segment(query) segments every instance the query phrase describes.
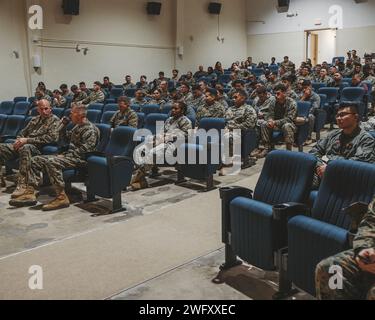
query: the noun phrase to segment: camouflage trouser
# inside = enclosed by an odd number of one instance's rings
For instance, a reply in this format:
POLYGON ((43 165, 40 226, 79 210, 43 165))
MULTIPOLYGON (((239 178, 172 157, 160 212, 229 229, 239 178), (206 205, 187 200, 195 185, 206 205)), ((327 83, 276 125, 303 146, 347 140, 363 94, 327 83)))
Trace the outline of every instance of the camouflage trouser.
POLYGON ((261 126, 261 140, 265 146, 269 147, 271 145, 272 141, 272 134, 274 130, 279 131, 283 133, 285 143, 288 144, 293 144, 294 142, 294 137, 296 130, 296 129, 295 125, 291 123, 287 123, 280 127, 276 126, 273 130, 267 127, 267 123, 262 123, 261 126))
POLYGON ((153 166, 158 164, 162 165, 163 164, 167 164, 168 158, 170 163, 174 156, 176 150, 176 146, 171 143, 163 143, 151 148, 150 144, 145 144, 142 148, 138 149, 134 156, 134 160, 137 166, 137 169, 140 169, 145 172, 149 171, 153 166), (154 161, 156 156, 157 163, 154 161))
POLYGON ((34 187, 38 187, 40 183, 41 179, 41 172, 44 172, 48 174, 51 184, 56 187, 63 188, 65 187, 65 183, 63 177, 63 169, 71 169, 75 168, 82 167, 87 163, 80 158, 67 155, 68 156, 45 155, 47 156, 37 156, 33 158, 31 162, 30 169, 27 173, 29 185, 34 187))
POLYGON ((315 124, 316 118, 314 114, 310 113, 308 117, 309 125, 309 131, 308 138, 310 138, 311 140, 312 134, 314 131, 315 124))
POLYGON ((27 173, 30 169, 31 159, 35 156, 40 155, 40 151, 37 147, 33 145, 27 144, 20 148, 18 151, 14 150, 13 144, 0 144, 0 178, 2 175, 1 167, 8 161, 11 160, 16 160, 19 156, 19 163, 18 184, 26 184, 27 182, 26 177, 27 173))
POLYGON ((366 299, 375 300, 375 276, 364 272, 360 270, 354 258, 354 253, 352 249, 327 259, 319 263, 316 269, 315 281, 317 298, 324 300, 362 300, 366 299), (341 267, 343 271, 342 270, 343 289, 339 289, 333 290, 329 288, 329 281, 333 274, 329 274, 329 270, 333 265, 337 265, 341 267))

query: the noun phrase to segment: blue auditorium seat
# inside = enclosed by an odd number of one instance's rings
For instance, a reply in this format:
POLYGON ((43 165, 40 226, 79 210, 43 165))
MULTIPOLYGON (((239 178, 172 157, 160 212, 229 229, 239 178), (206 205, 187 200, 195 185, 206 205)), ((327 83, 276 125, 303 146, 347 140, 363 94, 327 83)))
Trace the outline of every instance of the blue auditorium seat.
MULTIPOLYGON (((164 122, 168 119, 168 115, 164 114, 157 113, 155 114, 149 114, 146 116, 144 128, 145 129, 149 130, 154 135, 156 135, 157 134, 156 129, 156 123, 159 122, 166 123, 164 122)), ((157 133, 160 134, 160 132, 157 133)))
POLYGON ((88 185, 87 187, 88 201, 96 201, 95 196, 99 196, 105 198, 112 198, 112 213, 123 211, 125 210, 122 205, 121 192, 130 185, 134 164, 132 158, 136 143, 133 139, 136 129, 128 127, 119 127, 114 129, 107 147, 103 155, 93 155, 88 157, 88 185))
POLYGON ((136 94, 137 89, 127 89, 124 91, 124 95, 128 97, 129 98, 134 98, 135 96, 135 92, 136 94))
POLYGON ((0 114, 8 115, 12 115, 13 113, 14 106, 14 102, 12 101, 4 101, 0 103, 0 114))
POLYGON ((27 115, 30 108, 30 103, 26 101, 22 101, 15 103, 13 114, 16 115, 21 115, 25 116, 27 115))
POLYGON ((141 112, 145 114, 146 116, 150 114, 161 113, 161 110, 159 105, 155 104, 148 104, 141 106, 141 112))
POLYGON ((350 249, 349 240, 349 231, 353 220, 341 210, 357 202, 369 204, 375 193, 375 165, 356 161, 342 160, 337 160, 329 163, 319 190, 310 216, 300 215, 291 218, 288 223, 288 239, 287 278, 299 288, 315 296, 315 287, 314 278, 316 265, 324 259, 341 252, 350 249))
POLYGON ((226 261, 222 268, 226 269, 238 264, 237 256, 255 266, 267 270, 274 270, 277 266, 274 259, 275 252, 287 245, 287 221, 290 216, 304 211, 312 184, 316 163, 316 158, 309 154, 286 151, 272 151, 267 157, 258 182, 254 191, 244 188, 233 187, 223 188, 220 191, 222 201, 223 241, 226 245, 226 261))
POLYGON ((95 124, 100 123, 102 114, 102 112, 98 110, 88 110, 87 113, 87 118, 90 122, 95 123, 95 124))
POLYGON ((8 116, 2 130, 0 138, 0 141, 3 142, 9 139, 15 139, 17 136, 19 132, 23 127, 25 119, 25 117, 24 116, 16 115, 11 115, 9 116, 8 116))
POLYGON ((110 121, 116 112, 117 111, 107 111, 102 114, 101 123, 105 124, 109 124, 110 121))
POLYGON ((60 118, 62 118, 64 115, 65 109, 61 108, 52 108, 52 113, 56 116, 60 118))
POLYGON ((27 102, 28 100, 28 98, 26 97, 19 96, 21 97, 15 97, 13 100, 13 101, 16 105, 17 102, 27 102))
POLYGON ((113 88, 112 87, 109 98, 115 100, 116 102, 118 98, 122 96, 123 96, 124 92, 123 88, 115 88, 117 87, 113 88))
POLYGON ((98 110, 102 112, 103 112, 104 104, 98 103, 92 103, 94 104, 90 104, 87 109, 90 110, 98 110))
POLYGON ((108 111, 115 111, 115 112, 119 111, 119 106, 116 104, 107 104, 104 106, 103 113, 104 113, 108 111))

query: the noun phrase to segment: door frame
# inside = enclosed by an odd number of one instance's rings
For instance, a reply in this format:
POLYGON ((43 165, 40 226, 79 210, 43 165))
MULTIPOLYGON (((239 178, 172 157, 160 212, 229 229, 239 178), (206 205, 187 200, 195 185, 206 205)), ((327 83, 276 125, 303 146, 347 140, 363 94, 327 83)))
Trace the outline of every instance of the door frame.
MULTIPOLYGON (((329 31, 327 30, 336 31, 339 29, 337 28, 318 28, 316 29, 308 29, 304 30, 305 44, 305 48, 304 52, 305 58, 305 62, 308 58, 309 54, 309 38, 312 32, 317 31, 329 31)), ((336 40, 335 47, 335 52, 337 48, 337 42, 336 40)))

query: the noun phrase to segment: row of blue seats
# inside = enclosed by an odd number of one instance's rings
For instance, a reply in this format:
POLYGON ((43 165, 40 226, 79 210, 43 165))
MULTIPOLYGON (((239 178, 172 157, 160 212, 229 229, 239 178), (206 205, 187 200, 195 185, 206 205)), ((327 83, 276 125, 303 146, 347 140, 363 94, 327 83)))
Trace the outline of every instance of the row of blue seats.
POLYGON ((318 191, 311 192, 313 177, 316 167, 316 158, 309 154, 296 153, 281 151, 274 151, 268 155, 259 180, 254 191, 245 188, 231 187, 221 189, 223 231, 223 242, 226 246, 226 260, 222 268, 227 269, 239 264, 237 257, 259 268, 269 271, 279 270, 279 291, 275 298, 282 298, 291 294, 292 284, 315 296, 315 269, 318 263, 324 259, 351 248, 351 240, 361 218, 349 215, 351 206, 359 202, 363 203, 364 214, 375 193, 375 165, 356 161, 340 160, 330 162, 318 191))

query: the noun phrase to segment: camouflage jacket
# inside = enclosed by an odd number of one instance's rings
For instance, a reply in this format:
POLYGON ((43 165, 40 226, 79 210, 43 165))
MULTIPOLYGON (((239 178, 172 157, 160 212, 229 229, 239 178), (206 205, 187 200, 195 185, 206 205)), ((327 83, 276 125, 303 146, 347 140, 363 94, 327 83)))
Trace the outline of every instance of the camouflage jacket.
POLYGON ((60 119, 55 115, 51 115, 50 117, 44 119, 40 116, 35 116, 21 132, 18 136, 18 138, 28 138, 28 144, 36 145, 38 147, 49 144, 57 142, 59 138, 58 127, 60 123, 60 119))
POLYGON ((256 97, 253 102, 253 106, 255 109, 257 113, 268 113, 269 111, 270 104, 274 104, 276 102, 276 98, 275 97, 270 95, 267 99, 263 102, 260 101, 259 97, 256 97))
POLYGON ((353 160, 371 163, 375 163, 375 140, 365 131, 359 128, 350 135, 344 135, 342 130, 335 130, 329 133, 326 138, 320 140, 310 152, 312 154, 316 156, 318 160, 317 167, 326 163, 322 159, 325 155, 329 161, 341 159, 353 160))
POLYGON ((172 140, 178 137, 182 137, 183 136, 186 140, 188 136, 189 130, 193 129, 192 128, 192 124, 190 120, 185 116, 182 116, 176 119, 173 117, 168 118, 164 125, 164 134, 166 138, 166 140, 172 139, 172 140))
POLYGON ((73 98, 72 102, 73 102, 77 103, 82 101, 86 99, 87 97, 87 96, 86 92, 82 91, 78 92, 80 93, 74 95, 73 98))
POLYGON ((276 126, 278 127, 282 127, 283 125, 287 123, 294 124, 294 120, 296 119, 297 115, 297 105, 296 101, 288 97, 287 96, 285 103, 282 105, 278 103, 276 99, 271 101, 270 105, 269 106, 269 111, 266 120, 273 120, 276 122, 276 126))
POLYGON ((131 101, 131 105, 135 105, 142 106, 148 104, 148 101, 144 99, 142 100, 141 101, 136 99, 137 98, 132 98, 131 101))
POLYGON ((190 103, 190 105, 194 107, 197 110, 201 107, 205 105, 205 99, 204 95, 199 96, 201 97, 195 98, 193 97, 190 103))
POLYGON ((111 128, 115 128, 119 126, 127 126, 135 128, 139 127, 138 126, 138 116, 136 112, 131 109, 127 109, 123 114, 121 111, 116 112, 110 121, 111 128))
POLYGON ((100 132, 98 128, 93 124, 88 121, 81 125, 76 125, 71 131, 67 131, 65 126, 60 129, 60 139, 69 143, 69 147, 68 151, 64 152, 62 155, 72 157, 79 158, 83 160, 85 159, 85 154, 91 152, 95 151, 95 150, 100 138, 100 132))
POLYGON ((86 105, 94 103, 103 103, 105 99, 105 95, 102 90, 100 90, 96 92, 95 91, 91 92, 89 96, 81 102, 85 105, 86 105))
POLYGON ((355 254, 359 254, 363 249, 375 248, 375 197, 373 201, 370 205, 369 209, 366 215, 362 221, 359 227, 358 232, 353 242, 353 246, 355 254))
POLYGON ((227 121, 226 128, 230 130, 238 129, 242 130, 246 130, 255 128, 257 121, 257 114, 254 108, 251 106, 245 104, 239 107, 233 106, 228 108, 225 115, 226 121, 227 121))
POLYGON ((203 118, 224 118, 225 114, 225 110, 223 105, 218 102, 214 101, 216 102, 213 105, 209 106, 205 104, 197 110, 196 114, 197 124, 198 125, 200 120, 203 118))
POLYGON ((58 100, 55 98, 52 100, 51 105, 54 108, 60 108, 64 107, 67 101, 65 97, 64 96, 60 96, 62 97, 58 100))
MULTIPOLYGON (((314 113, 316 110, 320 108, 321 100, 320 96, 317 93, 313 92, 312 92, 311 96, 307 99, 303 100, 303 101, 310 102, 312 106, 310 113, 314 113)), ((299 96, 298 100, 302 101, 303 96, 303 91, 299 96)))

